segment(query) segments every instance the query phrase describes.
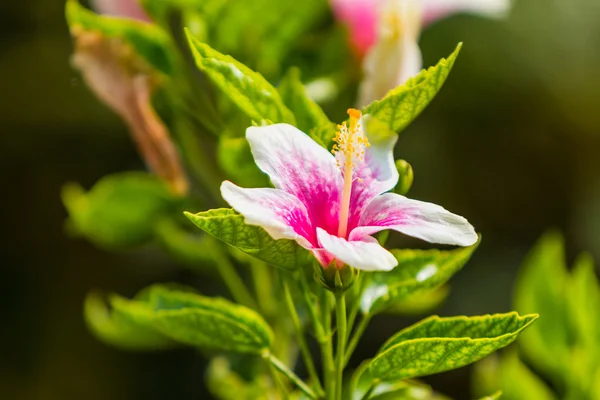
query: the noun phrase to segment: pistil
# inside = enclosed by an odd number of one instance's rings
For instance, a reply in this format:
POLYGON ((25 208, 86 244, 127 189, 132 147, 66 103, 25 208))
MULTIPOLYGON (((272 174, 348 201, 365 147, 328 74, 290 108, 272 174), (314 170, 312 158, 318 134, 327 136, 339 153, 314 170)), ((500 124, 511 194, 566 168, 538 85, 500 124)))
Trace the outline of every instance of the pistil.
POLYGON ((348 113, 350 117, 349 126, 344 123, 338 127, 338 132, 335 139, 336 145, 334 145, 333 152, 337 158, 339 167, 343 170, 344 181, 339 214, 338 236, 346 239, 350 209, 350 204, 352 189, 354 178, 354 169, 358 163, 364 162, 365 147, 369 146, 368 141, 364 135, 361 125, 361 111, 354 109, 349 109, 348 113))

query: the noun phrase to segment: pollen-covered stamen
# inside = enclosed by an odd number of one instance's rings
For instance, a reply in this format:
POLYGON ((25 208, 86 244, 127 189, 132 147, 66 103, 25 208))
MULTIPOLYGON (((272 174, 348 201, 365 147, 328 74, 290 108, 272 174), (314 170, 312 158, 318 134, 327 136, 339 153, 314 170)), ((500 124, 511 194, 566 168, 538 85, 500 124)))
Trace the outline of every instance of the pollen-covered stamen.
POLYGON ((334 140, 335 144, 332 151, 336 158, 339 166, 343 173, 344 181, 339 217, 338 236, 345 238, 347 233, 351 192, 354 178, 352 170, 364 162, 365 154, 365 149, 370 146, 368 140, 364 134, 361 123, 361 111, 354 109, 348 109, 348 113, 350 117, 349 124, 343 123, 339 126, 334 140))

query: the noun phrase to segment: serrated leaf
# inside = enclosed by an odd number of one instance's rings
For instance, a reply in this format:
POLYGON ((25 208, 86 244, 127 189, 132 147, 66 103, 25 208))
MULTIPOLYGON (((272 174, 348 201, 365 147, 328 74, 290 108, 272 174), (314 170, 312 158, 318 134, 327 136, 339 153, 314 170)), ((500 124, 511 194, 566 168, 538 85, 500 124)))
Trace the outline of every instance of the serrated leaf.
POLYGON ((244 353, 259 353, 270 347, 273 337, 271 329, 261 316, 249 308, 235 304, 227 300, 218 298, 211 298, 191 293, 156 288, 150 292, 150 303, 154 309, 153 326, 165 335, 177 341, 188 345, 244 353))
POLYGON ((156 25, 131 19, 106 16, 96 14, 80 5, 77 0, 69 0, 66 5, 66 18, 72 33, 76 34, 78 30, 96 32, 108 37, 121 39, 131 45, 135 52, 157 70, 168 76, 175 74, 179 67, 179 62, 175 46, 166 32, 156 25))
MULTIPOLYGON (((294 114, 298 128, 304 132, 310 133, 315 128, 331 125, 333 125, 319 105, 309 97, 304 86, 301 81, 299 68, 290 68, 281 81, 278 90, 285 104, 294 114)), ((334 138, 335 129, 328 139, 326 145, 334 138)), ((319 137, 320 140, 324 139, 319 137)))
POLYGON ((153 328, 148 317, 147 311, 142 304, 136 302, 127 307, 125 298, 111 301, 112 309, 108 308, 103 298, 99 293, 91 292, 86 296, 84 310, 85 319, 89 328, 98 339, 110 345, 126 350, 145 351, 167 349, 175 347, 176 343, 153 328))
POLYGON ((154 226, 160 218, 173 212, 180 204, 181 199, 172 194, 165 183, 153 176, 140 172, 127 172, 105 176, 86 193, 79 185, 72 183, 64 186, 62 192, 62 199, 69 214, 71 225, 76 234, 80 234, 99 246, 109 248, 125 248, 143 244, 151 240, 154 234, 154 226))
POLYGON ((564 240, 558 232, 551 231, 543 235, 527 256, 520 270, 515 289, 515 308, 521 314, 537 312, 541 317, 539 323, 535 324, 520 340, 522 352, 535 368, 549 376, 559 385, 563 385, 570 358, 568 323, 566 294, 568 275, 565 263, 564 240))
POLYGON ((225 96, 227 96, 251 119, 258 122, 266 120, 276 123, 283 122, 295 124, 294 116, 284 104, 277 90, 260 74, 250 69, 230 56, 222 54, 196 39, 186 30, 189 45, 192 51, 197 67, 209 77, 225 96))
POLYGON ((453 53, 446 59, 442 59, 437 65, 422 71, 416 76, 410 79, 402 85, 390 91, 383 99, 375 101, 364 108, 363 113, 368 114, 385 124, 391 131, 400 132, 416 118, 434 98, 441 88, 452 68, 463 44, 459 44, 453 53))
POLYGON ((478 245, 479 241, 474 245, 447 251, 433 250, 392 250, 391 252, 398 261, 398 265, 394 270, 387 272, 376 272, 369 274, 369 282, 362 294, 361 303, 361 309, 364 314, 371 314, 379 312, 392 305, 404 301, 410 296, 426 290, 432 289, 445 283, 464 266, 478 245))
POLYGON ((529 326, 538 316, 528 315, 522 317, 515 313, 509 313, 474 317, 462 317, 442 318, 435 316, 426 319, 401 331, 386 342, 372 361, 370 365, 370 372, 373 377, 386 381, 429 375, 458 368, 472 363, 513 342, 521 332, 529 326))
POLYGON ((309 255, 307 251, 291 240, 274 240, 265 230, 260 227, 245 224, 243 217, 231 209, 216 209, 194 214, 186 212, 185 214, 196 226, 226 243, 240 250, 275 266, 288 270, 293 270, 301 268, 309 262, 309 255))

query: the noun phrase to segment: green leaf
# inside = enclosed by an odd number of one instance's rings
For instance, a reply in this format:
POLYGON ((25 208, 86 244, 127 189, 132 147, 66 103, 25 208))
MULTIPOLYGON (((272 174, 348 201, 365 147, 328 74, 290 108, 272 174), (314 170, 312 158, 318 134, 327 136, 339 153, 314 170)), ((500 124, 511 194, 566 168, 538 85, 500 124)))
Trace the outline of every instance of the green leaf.
POLYGON ((374 385, 376 386, 368 400, 443 400, 435 396, 430 386, 416 381, 399 380, 395 381, 382 383, 372 377, 368 368, 371 360, 364 360, 354 372, 348 389, 352 395, 347 398, 354 400, 362 400, 369 389, 374 385))
POLYGON ((556 400, 556 396, 543 380, 530 370, 519 358, 516 351, 510 350, 502 353, 501 357, 490 357, 480 362, 475 365, 473 380, 477 391, 481 393, 484 391, 489 392, 500 389, 507 400, 556 400))
POLYGON ((540 321, 531 328, 520 340, 522 352, 535 368, 552 378, 557 385, 562 386, 570 360, 570 341, 568 329, 568 321, 566 293, 566 285, 568 281, 568 275, 565 263, 564 242, 562 237, 558 232, 552 231, 543 235, 527 256, 520 270, 515 290, 515 306, 517 311, 522 314, 535 312, 541 315, 540 321))
POLYGON ((228 0, 218 18, 214 22, 214 32, 211 36, 214 47, 233 55, 267 76, 274 77, 279 76, 282 63, 282 59, 291 52, 303 34, 327 17, 328 7, 327 2, 320 0, 307 0, 300 2, 292 2, 272 0, 254 0, 249 8, 245 0, 228 0))
POLYGON ((196 226, 226 243, 238 249, 270 264, 288 270, 294 270, 302 267, 308 263, 310 259, 307 251, 291 240, 274 240, 265 230, 260 227, 245 224, 243 216, 230 209, 215 209, 195 214, 184 213, 196 226))
POLYGON ((363 292, 361 300, 361 309, 364 314, 375 313, 382 311, 388 307, 399 303, 420 292, 432 289, 445 283, 464 266, 478 245, 479 241, 474 245, 447 251, 433 250, 395 250, 391 251, 398 261, 398 267, 389 272, 375 272, 368 275, 369 282, 363 292))
POLYGON ((167 349, 176 346, 175 342, 155 330, 148 318, 148 310, 144 308, 142 303, 132 302, 130 306, 126 305, 127 300, 115 297, 111 299, 112 310, 108 308, 103 298, 99 293, 90 292, 85 299, 84 311, 85 319, 89 328, 96 337, 107 344, 126 350, 145 351, 167 349))
POLYGON ((266 400, 276 397, 276 394, 272 393, 273 389, 269 390, 269 388, 262 379, 257 379, 252 382, 247 382, 238 374, 232 369, 228 359, 224 357, 214 357, 211 361, 208 367, 206 381, 208 389, 215 398, 222 400, 266 400))
POLYGON ((400 132, 416 118, 434 98, 441 88, 452 68, 463 44, 459 44, 454 52, 446 59, 442 59, 437 65, 426 70, 421 71, 418 75, 410 79, 404 84, 392 90, 381 100, 375 101, 364 108, 363 113, 371 115, 386 125, 391 131, 400 132))
MULTIPOLYGON (((301 81, 300 76, 300 70, 296 68, 290 68, 285 76, 281 80, 278 90, 286 106, 294 113, 298 128, 304 132, 310 132, 315 128, 329 125, 332 126, 333 124, 328 118, 320 106, 309 97, 304 86, 301 81)), ((333 131, 327 143, 333 139, 335 132, 335 127, 333 131)))
POLYGON ((257 122, 266 120, 274 122, 283 122, 295 124, 294 116, 284 104, 277 90, 260 74, 251 70, 246 66, 230 56, 222 54, 196 39, 186 30, 189 45, 192 51, 197 67, 207 75, 223 93, 227 96, 250 118, 257 122))
POLYGON ((450 293, 450 289, 448 285, 443 285, 427 291, 418 292, 404 300, 397 303, 391 302, 389 306, 384 312, 389 313, 413 316, 417 316, 429 313, 440 306, 446 299, 450 293))
POLYGON ((124 248, 144 244, 153 238, 155 225, 159 219, 176 211, 180 207, 181 199, 171 193, 165 183, 153 176, 140 172, 127 172, 105 176, 87 193, 78 184, 72 183, 64 186, 62 192, 62 199, 69 214, 69 221, 73 232, 84 236, 100 247, 113 248, 124 248))
POLYGON ((205 272, 215 272, 218 265, 211 253, 211 249, 215 244, 215 240, 211 236, 197 232, 189 232, 181 227, 173 218, 164 218, 156 223, 154 231, 154 236, 157 242, 164 251, 180 262, 191 267, 199 269, 205 272))
POLYGON ((573 322, 573 329, 575 334, 582 344, 587 350, 600 356, 600 320, 595 316, 600 308, 600 287, 591 255, 583 252, 575 262, 568 288, 568 295, 570 315, 573 322))
POLYGON ((177 341, 188 345, 244 353, 260 353, 271 346, 273 338, 271 329, 261 316, 249 308, 235 304, 227 300, 218 298, 211 298, 195 294, 161 288, 156 288, 150 292, 150 302, 154 308, 153 325, 163 334, 177 341))
POLYGON ((176 47, 166 32, 156 25, 125 18, 118 18, 100 15, 96 14, 80 5, 77 0, 68 0, 66 7, 66 18, 73 35, 77 35, 79 31, 97 32, 104 36, 121 39, 131 45, 135 52, 157 70, 161 72, 166 76, 172 76, 180 67, 176 47))
POLYGON ((521 332, 525 329, 536 319, 538 315, 529 315, 522 317, 514 313, 481 316, 477 317, 462 317, 442 318, 435 316, 426 319, 401 331, 386 342, 372 361, 370 365, 370 372, 373 377, 386 381, 429 375, 462 367, 480 359, 513 342, 521 332))
POLYGON ((242 186, 247 187, 265 187, 269 186, 269 181, 266 175, 257 166, 252 155, 248 141, 245 137, 231 137, 223 135, 219 139, 219 144, 217 154, 219 164, 229 179, 242 186))

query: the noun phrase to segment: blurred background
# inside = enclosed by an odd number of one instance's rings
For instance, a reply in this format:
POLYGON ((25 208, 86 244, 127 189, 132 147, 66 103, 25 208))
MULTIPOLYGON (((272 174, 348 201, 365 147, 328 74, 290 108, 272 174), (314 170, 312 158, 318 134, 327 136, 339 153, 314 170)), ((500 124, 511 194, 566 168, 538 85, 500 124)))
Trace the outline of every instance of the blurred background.
MULTIPOLYGON (((107 173, 144 168, 122 122, 93 96, 69 64, 72 45, 64 18, 63 0, 4 1, 0 5, 0 130, 0 174, 3 190, 1 213, 4 228, 0 261, 2 319, 0 331, 0 397, 8 399, 188 399, 209 398, 203 388, 203 359, 188 349, 152 354, 130 354, 107 347, 89 335, 81 316, 84 294, 96 288, 128 295, 156 281, 177 281, 201 287, 213 287, 218 280, 199 279, 152 248, 119 254, 104 252, 84 240, 68 239, 64 226, 66 214, 59 197, 61 185, 74 180, 88 188, 107 173)), ((468 265, 451 280, 452 293, 438 314, 443 315, 469 315, 509 311, 512 307, 511 292, 519 265, 528 249, 546 228, 556 227, 565 232, 569 258, 586 249, 600 261, 600 60, 600 3, 596 0, 517 0, 509 19, 498 21, 458 15, 427 28, 420 41, 427 66, 450 52, 459 40, 465 44, 454 70, 440 94, 416 122, 402 133, 396 154, 413 164, 416 179, 410 197, 434 202, 468 218, 483 236, 483 242, 468 265)), ((380 316, 375 319, 356 355, 356 360, 371 356, 388 336, 412 321, 396 317, 380 316)), ((458 399, 469 399, 469 369, 465 368, 426 379, 437 389, 458 399)))

